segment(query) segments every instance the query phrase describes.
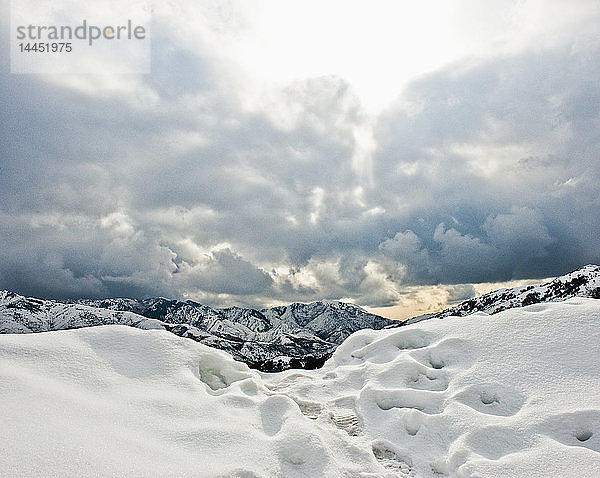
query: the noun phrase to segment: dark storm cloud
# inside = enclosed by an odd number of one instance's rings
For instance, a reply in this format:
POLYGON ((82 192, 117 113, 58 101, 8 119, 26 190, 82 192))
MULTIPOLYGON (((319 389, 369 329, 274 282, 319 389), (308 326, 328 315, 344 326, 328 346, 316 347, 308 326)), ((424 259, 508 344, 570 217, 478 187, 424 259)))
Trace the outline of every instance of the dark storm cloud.
POLYGON ((600 108, 596 78, 600 69, 593 59, 597 48, 575 52, 570 46, 558 50, 499 60, 467 68, 458 66, 436 73, 412 85, 403 101, 411 106, 392 110, 380 122, 375 176, 389 203, 404 207, 410 218, 397 228, 397 234, 381 243, 380 250, 388 257, 404 265, 405 280, 420 284, 494 281, 552 275, 598 260, 600 249, 590 239, 600 232, 597 186, 600 168, 598 159, 600 108))
POLYGON ((464 234, 442 223, 437 226, 433 234, 433 245, 428 246, 412 231, 401 232, 380 244, 380 249, 385 256, 402 265, 406 268, 403 275, 405 280, 423 284, 479 282, 505 280, 521 273, 526 277, 533 272, 528 269, 538 260, 547 260, 549 255, 548 247, 555 241, 543 224, 535 211, 527 208, 519 208, 508 213, 488 217, 482 226, 484 232, 481 238, 470 234, 464 234))
POLYGON ((228 249, 215 251, 207 257, 205 263, 198 267, 185 267, 179 266, 177 272, 184 273, 183 284, 178 284, 189 290, 196 290, 217 294, 243 295, 259 294, 270 288, 273 281, 270 275, 242 258, 237 254, 228 249))
POLYGON ((160 27, 155 30, 152 73, 124 91, 69 87, 42 77, 9 74, 5 62, 1 73, 0 174, 0 287, 45 297, 153 296, 192 297, 214 304, 259 305, 265 301, 351 298, 364 305, 383 306, 397 302, 405 285, 449 284, 449 300, 459 300, 475 293, 469 283, 549 276, 600 260, 599 181, 599 47, 567 45, 553 50, 478 63, 454 65, 417 80, 379 119, 373 136, 377 146, 370 164, 356 167, 357 132, 367 119, 347 83, 332 76, 292 83, 261 111, 243 107, 219 67, 207 56, 181 49, 160 27))

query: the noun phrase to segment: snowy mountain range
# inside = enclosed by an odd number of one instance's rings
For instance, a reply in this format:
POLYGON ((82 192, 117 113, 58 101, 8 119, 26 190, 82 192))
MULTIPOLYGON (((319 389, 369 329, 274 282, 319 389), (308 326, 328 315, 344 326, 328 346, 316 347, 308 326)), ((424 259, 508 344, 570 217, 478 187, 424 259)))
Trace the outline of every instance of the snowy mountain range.
POLYGON ((38 334, 0 334, 0 477, 187 477, 210 478, 439 478, 443 477, 516 478, 597 478, 600 460, 600 354, 594 353, 600 341, 600 300, 573 298, 567 301, 515 308, 492 315, 482 313, 425 322, 395 329, 358 331, 341 344, 330 359, 318 370, 287 370, 280 373, 259 373, 221 351, 161 330, 144 331, 124 326, 89 327, 38 334))
POLYGON ((396 327, 436 318, 440 319, 451 316, 466 316, 478 312, 482 312, 492 315, 507 309, 525 306, 543 302, 554 302, 563 301, 572 297, 583 297, 600 299, 600 266, 594 265, 588 265, 582 268, 544 283, 517 287, 508 289, 500 289, 463 302, 455 306, 436 313, 415 317, 401 323, 391 325, 390 327, 396 327))
POLYGON ((562 301, 572 297, 600 298, 600 266, 590 265, 543 284, 523 286, 510 289, 501 289, 467 301, 438 313, 419 316, 400 323, 369 313, 357 306, 341 302, 323 301, 306 304, 300 303, 260 310, 235 307, 216 309, 191 301, 170 300, 166 298, 82 300, 67 303, 24 297, 9 291, 0 291, 0 333, 30 333, 115 324, 126 325, 141 329, 162 329, 230 353, 234 358, 262 371, 278 371, 294 368, 314 369, 320 367, 346 338, 358 330, 392 328, 422 321, 427 319, 469 315, 478 312, 493 314, 508 309, 544 302, 562 301))
POLYGON ((1 291, 0 296, 0 333, 30 333, 114 324, 126 325, 142 329, 162 329, 228 352, 236 359, 262 371, 277 371, 292 368, 305 368, 310 369, 320 367, 331 355, 337 346, 354 332, 365 328, 380 329, 394 322, 367 312, 356 306, 340 302, 324 301, 307 304, 295 303, 290 305, 261 310, 233 307, 216 309, 191 301, 181 301, 158 298, 139 300, 121 298, 98 300, 84 300, 68 303, 24 297, 8 291, 1 291))

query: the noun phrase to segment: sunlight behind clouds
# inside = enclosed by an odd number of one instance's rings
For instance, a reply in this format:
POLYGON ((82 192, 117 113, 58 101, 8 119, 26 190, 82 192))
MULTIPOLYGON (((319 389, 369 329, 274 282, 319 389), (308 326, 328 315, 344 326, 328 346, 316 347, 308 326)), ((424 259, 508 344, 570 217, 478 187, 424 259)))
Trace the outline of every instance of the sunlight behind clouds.
POLYGON ((589 14, 589 1, 552 2, 498 0, 490 2, 480 2, 472 0, 403 2, 388 0, 366 2, 355 0, 307 1, 271 0, 247 2, 236 0, 202 7, 202 13, 183 2, 177 2, 171 13, 181 15, 188 21, 174 32, 193 45, 199 42, 209 47, 213 55, 243 78, 248 93, 254 94, 264 88, 280 87, 300 79, 330 75, 336 75, 350 83, 368 111, 375 113, 386 107, 401 94, 403 87, 418 76, 458 60, 479 60, 499 55, 513 55, 529 48, 548 48, 563 41, 575 26, 594 33, 596 25, 585 21, 589 14))

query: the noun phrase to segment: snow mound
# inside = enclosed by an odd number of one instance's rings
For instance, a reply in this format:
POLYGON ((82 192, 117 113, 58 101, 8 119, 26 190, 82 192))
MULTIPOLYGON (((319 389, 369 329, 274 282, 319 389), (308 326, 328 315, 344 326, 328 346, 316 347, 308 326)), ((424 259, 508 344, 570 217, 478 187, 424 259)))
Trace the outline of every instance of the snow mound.
POLYGON ((539 304, 489 315, 483 313, 437 321, 427 321, 399 329, 359 331, 347 338, 321 370, 291 370, 273 375, 255 372, 225 353, 160 330, 144 331, 117 325, 25 335, 11 334, 0 336, 0 447, 0 476, 115 476, 328 477, 515 477, 597 477, 600 469, 600 300, 576 298, 560 303, 539 304))

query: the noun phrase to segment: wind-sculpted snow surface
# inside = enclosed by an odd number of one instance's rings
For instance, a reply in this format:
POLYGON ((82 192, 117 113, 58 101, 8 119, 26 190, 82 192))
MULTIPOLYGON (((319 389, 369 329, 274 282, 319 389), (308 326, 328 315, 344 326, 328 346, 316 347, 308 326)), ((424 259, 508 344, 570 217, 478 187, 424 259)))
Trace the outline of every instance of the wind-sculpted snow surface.
POLYGON ((484 314, 427 321, 397 329, 360 331, 347 338, 321 370, 291 370, 274 374, 255 372, 222 352, 159 330, 142 331, 130 327, 110 326, 25 335, 12 334, 0 336, 0 447, 0 476, 84 476, 329 477, 597 477, 600 466, 600 301, 578 298, 559 303, 539 304, 489 315, 484 314))

